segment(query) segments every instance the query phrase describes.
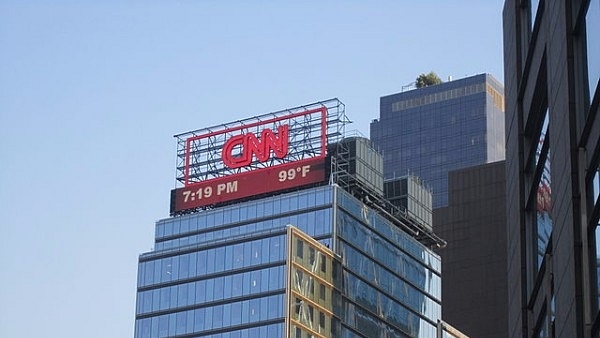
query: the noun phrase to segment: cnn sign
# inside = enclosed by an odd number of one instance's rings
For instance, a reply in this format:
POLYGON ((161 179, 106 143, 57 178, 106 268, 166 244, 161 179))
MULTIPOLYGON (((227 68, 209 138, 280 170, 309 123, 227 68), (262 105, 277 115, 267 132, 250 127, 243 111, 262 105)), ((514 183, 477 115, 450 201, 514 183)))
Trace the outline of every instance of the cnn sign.
POLYGON ((289 137, 289 125, 280 125, 277 129, 278 133, 276 134, 269 128, 263 129, 260 134, 260 139, 252 132, 233 136, 226 141, 222 151, 222 159, 225 166, 234 169, 250 165, 254 159, 260 162, 265 162, 270 158, 272 153, 274 158, 284 159, 288 153, 289 137))
POLYGON ((186 134, 187 138, 180 138, 182 147, 178 149, 178 168, 182 175, 177 177, 184 187, 172 190, 171 207, 172 213, 267 194, 271 192, 282 191, 325 181, 326 175, 325 161, 327 141, 327 107, 321 107, 314 109, 297 108, 293 111, 286 111, 262 116, 186 134))
POLYGON ((185 150, 182 183, 186 186, 226 176, 264 169, 299 161, 318 158, 324 158, 326 154, 327 132, 327 108, 323 107, 303 111, 271 116, 269 118, 259 117, 217 127, 206 129, 207 132, 189 137, 185 139, 185 150))

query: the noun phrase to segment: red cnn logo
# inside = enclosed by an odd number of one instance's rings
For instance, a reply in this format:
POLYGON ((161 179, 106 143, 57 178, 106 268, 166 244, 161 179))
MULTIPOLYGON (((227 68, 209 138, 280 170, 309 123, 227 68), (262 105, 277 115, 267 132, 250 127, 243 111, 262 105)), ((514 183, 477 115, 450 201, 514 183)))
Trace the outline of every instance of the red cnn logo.
POLYGON ((288 125, 282 125, 277 128, 278 135, 274 134, 271 129, 264 129, 261 133, 261 138, 259 139, 252 133, 242 134, 234 136, 227 141, 224 146, 222 152, 222 160, 226 166, 233 169, 242 167, 250 164, 254 155, 258 161, 263 162, 268 160, 272 150, 276 158, 284 158, 288 153, 288 137, 289 129, 288 125), (235 155, 231 152, 238 146, 240 149, 240 153, 235 155))

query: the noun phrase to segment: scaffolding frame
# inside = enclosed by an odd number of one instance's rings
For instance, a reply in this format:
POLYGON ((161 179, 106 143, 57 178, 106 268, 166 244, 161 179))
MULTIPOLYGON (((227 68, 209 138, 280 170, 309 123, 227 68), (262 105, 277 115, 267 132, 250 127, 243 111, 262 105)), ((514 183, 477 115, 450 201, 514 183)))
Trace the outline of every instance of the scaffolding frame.
MULTIPOLYGON (((328 145, 336 143, 343 138, 345 124, 350 122, 345 115, 345 106, 337 99, 337 98, 270 113, 228 123, 175 135, 177 141, 176 186, 185 186, 217 178, 241 173, 301 160, 320 157, 325 158, 328 145), (288 154, 283 158, 271 157, 266 161, 261 162, 253 159, 248 166, 237 168, 229 168, 223 163, 221 150, 228 139, 237 135, 249 133, 259 135, 261 130, 268 128, 275 130, 284 123, 288 124, 289 137, 288 144, 288 154)), ((244 149, 237 147, 232 151, 240 153, 244 149)))

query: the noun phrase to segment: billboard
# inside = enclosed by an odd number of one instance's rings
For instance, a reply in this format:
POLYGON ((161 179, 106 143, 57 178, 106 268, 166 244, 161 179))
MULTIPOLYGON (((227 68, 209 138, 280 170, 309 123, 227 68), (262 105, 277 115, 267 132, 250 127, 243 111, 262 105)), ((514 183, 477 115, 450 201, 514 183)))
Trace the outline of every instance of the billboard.
POLYGON ((328 139, 328 129, 335 125, 341 110, 343 115, 343 106, 337 99, 325 102, 291 109, 218 126, 178 135, 178 151, 177 180, 181 186, 171 191, 171 214, 213 206, 223 203, 326 181, 325 157, 328 139))

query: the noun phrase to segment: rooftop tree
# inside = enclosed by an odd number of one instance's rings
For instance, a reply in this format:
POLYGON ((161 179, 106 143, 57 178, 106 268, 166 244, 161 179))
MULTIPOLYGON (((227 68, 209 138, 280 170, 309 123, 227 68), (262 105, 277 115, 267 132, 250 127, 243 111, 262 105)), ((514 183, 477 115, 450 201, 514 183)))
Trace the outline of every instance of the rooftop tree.
POLYGON ((416 84, 415 84, 417 88, 421 88, 434 85, 441 84, 442 82, 441 78, 434 72, 432 71, 427 74, 423 73, 419 75, 416 79, 416 84))

